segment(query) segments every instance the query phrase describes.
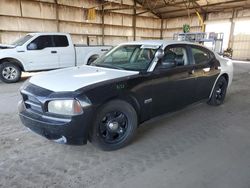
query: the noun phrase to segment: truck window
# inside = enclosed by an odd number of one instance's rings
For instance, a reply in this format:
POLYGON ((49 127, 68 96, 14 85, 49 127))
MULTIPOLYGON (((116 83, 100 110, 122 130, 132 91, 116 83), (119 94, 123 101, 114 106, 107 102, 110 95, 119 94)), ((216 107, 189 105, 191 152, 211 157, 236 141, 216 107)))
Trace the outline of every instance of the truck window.
POLYGON ((62 35, 55 35, 53 36, 54 40, 55 47, 65 47, 69 46, 68 40, 66 36, 62 35))
POLYGON ((40 36, 33 40, 27 47, 28 50, 41 50, 48 47, 54 47, 53 44, 52 40, 52 36, 48 35, 43 35, 45 36, 40 36))

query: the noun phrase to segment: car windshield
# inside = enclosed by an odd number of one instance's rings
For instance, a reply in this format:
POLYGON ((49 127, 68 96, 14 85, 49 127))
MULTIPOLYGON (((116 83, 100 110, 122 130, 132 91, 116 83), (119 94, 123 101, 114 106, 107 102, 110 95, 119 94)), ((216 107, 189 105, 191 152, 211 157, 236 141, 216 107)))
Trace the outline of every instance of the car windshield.
POLYGON ((137 71, 146 71, 154 57, 155 53, 159 47, 158 46, 146 45, 122 45, 124 46, 119 46, 115 48, 100 58, 98 58, 94 63, 93 61, 92 65, 97 66, 118 69, 137 71))
POLYGON ((26 35, 21 38, 12 43, 12 45, 16 46, 20 46, 24 44, 26 42, 34 36, 31 35, 26 35))

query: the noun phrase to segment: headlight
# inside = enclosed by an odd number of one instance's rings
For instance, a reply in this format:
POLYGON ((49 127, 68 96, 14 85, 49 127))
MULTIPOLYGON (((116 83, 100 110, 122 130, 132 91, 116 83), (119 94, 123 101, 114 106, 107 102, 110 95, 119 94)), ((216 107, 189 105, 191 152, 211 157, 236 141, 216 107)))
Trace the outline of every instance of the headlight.
POLYGON ((83 112, 81 104, 76 100, 53 100, 48 103, 48 112, 56 114, 67 115, 77 115, 82 113, 83 112))

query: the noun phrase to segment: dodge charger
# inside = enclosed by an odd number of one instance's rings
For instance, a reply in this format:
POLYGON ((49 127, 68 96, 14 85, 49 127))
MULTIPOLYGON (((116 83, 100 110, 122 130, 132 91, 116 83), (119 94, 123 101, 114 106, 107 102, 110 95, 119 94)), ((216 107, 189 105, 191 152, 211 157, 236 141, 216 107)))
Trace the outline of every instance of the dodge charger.
POLYGON ((129 144, 135 135, 139 124, 157 116, 175 111, 193 103, 201 101, 205 101, 210 105, 217 106, 222 104, 225 98, 227 89, 232 82, 233 68, 231 60, 222 58, 214 52, 200 45, 186 42, 169 41, 159 40, 151 40, 149 41, 137 41, 121 44, 114 48, 104 55, 93 62, 90 66, 86 65, 47 72, 32 77, 24 83, 20 90, 23 99, 19 102, 19 113, 22 123, 32 131, 49 139, 60 143, 75 144, 86 144, 88 141, 103 150, 115 150, 123 147, 129 144))

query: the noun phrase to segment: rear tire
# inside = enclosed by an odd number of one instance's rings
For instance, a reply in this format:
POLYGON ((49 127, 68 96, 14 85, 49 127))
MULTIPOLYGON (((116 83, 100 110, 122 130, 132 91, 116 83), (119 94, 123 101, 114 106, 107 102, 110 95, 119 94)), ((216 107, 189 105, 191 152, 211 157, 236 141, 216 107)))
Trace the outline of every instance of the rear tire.
POLYGON ((20 67, 12 63, 8 62, 3 62, 5 63, 0 64, 0 78, 3 82, 8 83, 14 83, 19 81, 21 77, 21 71, 20 67))
POLYGON ((223 104, 226 94, 227 90, 228 83, 225 77, 223 76, 221 77, 220 77, 216 83, 215 88, 214 86, 213 92, 210 99, 209 98, 208 104, 213 106, 217 106, 223 104))
POLYGON ((137 127, 137 115, 135 109, 131 105, 124 101, 119 100, 115 100, 105 104, 99 111, 98 109, 97 115, 90 133, 90 140, 94 145, 103 150, 108 151, 116 150, 128 145, 133 138, 136 133, 137 127))

